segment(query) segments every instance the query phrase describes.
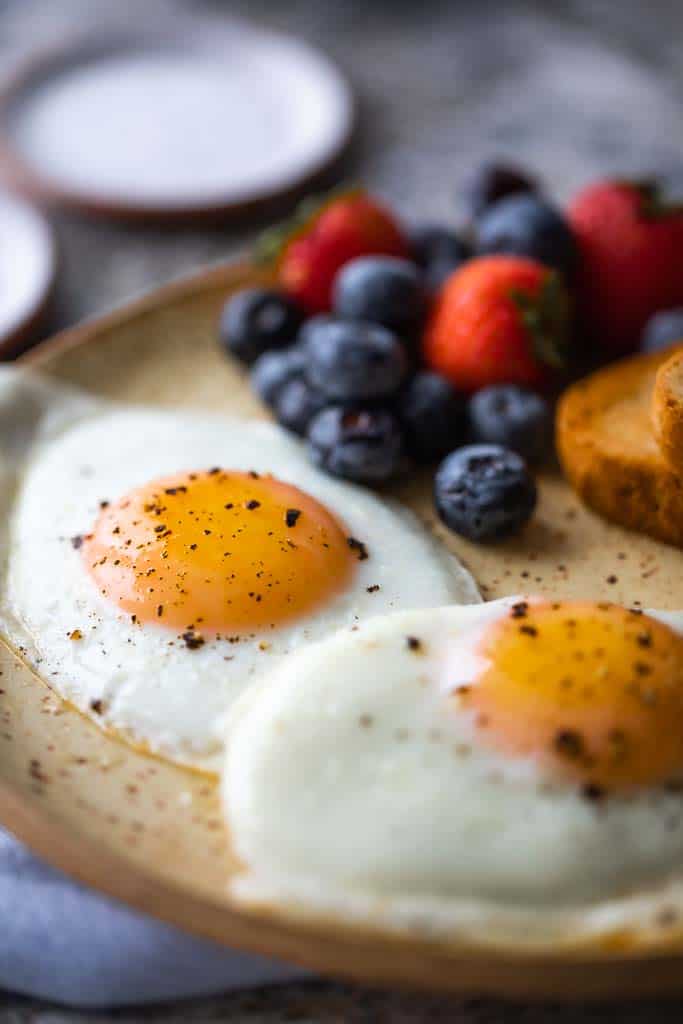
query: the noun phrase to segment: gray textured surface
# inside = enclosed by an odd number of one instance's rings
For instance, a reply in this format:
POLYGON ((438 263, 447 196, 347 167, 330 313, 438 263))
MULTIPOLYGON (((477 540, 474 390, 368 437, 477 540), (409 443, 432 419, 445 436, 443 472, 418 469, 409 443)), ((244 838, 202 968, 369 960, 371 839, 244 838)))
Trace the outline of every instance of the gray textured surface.
MULTIPOLYGON (((683 6, 679 0, 575 0, 517 3, 378 0, 237 0, 233 3, 207 2, 180 5, 213 13, 237 12, 298 33, 327 49, 348 71, 361 101, 360 133, 347 167, 350 176, 368 181, 410 217, 455 217, 454 192, 461 173, 483 156, 503 152, 535 165, 562 198, 585 180, 603 171, 638 172, 655 168, 678 177, 683 169, 681 114, 683 95, 683 6)), ((683 1005, 555 1008, 550 1006, 514 1008, 486 1001, 459 1002, 373 993, 332 985, 289 987, 116 1015, 70 1013, 9 997, 0 1011, 0 1021, 73 1024, 77 1021, 229 1021, 270 1024, 296 1020, 313 1024, 363 1021, 540 1024, 551 1019, 559 1024, 660 1021, 666 1024, 683 1019, 683 1005)), ((257 226, 206 231, 160 231, 96 225, 61 218, 55 222, 64 261, 51 328, 69 325, 201 264, 231 257, 247 244, 257 226)), ((163 18, 166 5, 157 0, 0 0, 0 60, 6 67, 12 58, 87 22, 134 21, 142 9, 163 18)))
POLYGON ((674 1004, 646 1004, 626 1006, 581 1005, 571 1006, 543 1005, 520 1007, 484 1000, 455 1001, 423 996, 401 996, 322 983, 310 983, 180 1004, 143 1011, 129 1011, 111 1015, 104 1013, 73 1014, 62 1010, 29 1004, 17 1005, 0 1014, 3 1024, 119 1024, 439 1024, 590 1024, 681 1024, 681 1007, 674 1004))

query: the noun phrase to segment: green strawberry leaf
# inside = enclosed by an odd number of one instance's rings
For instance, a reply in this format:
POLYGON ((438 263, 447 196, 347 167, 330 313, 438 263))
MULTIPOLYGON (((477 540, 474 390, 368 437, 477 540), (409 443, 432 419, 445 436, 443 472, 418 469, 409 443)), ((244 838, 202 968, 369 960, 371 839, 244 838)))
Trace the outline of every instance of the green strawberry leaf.
POLYGON ((343 184, 322 195, 314 195, 306 197, 298 203, 290 217, 266 230, 257 238, 253 250, 253 259, 256 264, 262 266, 272 266, 279 258, 289 242, 306 231, 312 223, 326 207, 341 197, 349 197, 362 191, 358 185, 343 184))
POLYGON ((683 202, 679 199, 674 199, 666 194, 665 188, 658 182, 654 180, 641 180, 622 183, 638 192, 640 197, 639 213, 645 220, 662 220, 683 214, 683 202))
POLYGON ((513 289, 510 293, 510 297, 520 312, 522 321, 531 338, 534 356, 543 364, 559 370, 567 368, 569 353, 569 303, 566 289, 559 275, 555 272, 549 272, 538 294, 534 296, 519 289, 513 289))

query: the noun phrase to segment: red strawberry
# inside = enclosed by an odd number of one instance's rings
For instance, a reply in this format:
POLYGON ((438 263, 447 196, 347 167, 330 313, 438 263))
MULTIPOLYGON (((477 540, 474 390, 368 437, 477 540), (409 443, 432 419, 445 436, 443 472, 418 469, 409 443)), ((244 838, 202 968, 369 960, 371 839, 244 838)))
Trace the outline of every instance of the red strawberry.
POLYGON ((355 189, 333 195, 322 202, 308 200, 300 206, 294 221, 268 233, 261 242, 261 255, 275 262, 279 282, 287 293, 310 313, 323 312, 330 308, 332 284, 338 270, 350 260, 366 255, 408 256, 409 243, 393 215, 384 207, 362 190, 355 189))
POLYGON ((683 305, 683 210, 680 206, 666 205, 655 184, 606 181, 587 187, 575 198, 569 209, 569 219, 579 247, 579 264, 576 283, 580 312, 586 328, 601 348, 614 355, 636 350, 644 323, 658 310, 683 305))
POLYGON ((566 291, 558 275, 546 266, 529 259, 499 255, 471 260, 448 278, 438 298, 423 339, 424 358, 430 367, 448 378, 461 390, 473 392, 487 386, 509 383, 543 390, 551 383, 557 370, 564 365, 568 329, 569 305, 566 291))

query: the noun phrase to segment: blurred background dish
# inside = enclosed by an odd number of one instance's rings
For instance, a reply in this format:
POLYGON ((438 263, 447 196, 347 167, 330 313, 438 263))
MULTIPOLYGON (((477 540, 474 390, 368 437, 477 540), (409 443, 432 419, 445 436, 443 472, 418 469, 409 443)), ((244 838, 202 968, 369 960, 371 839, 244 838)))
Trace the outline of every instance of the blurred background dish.
POLYGON ((5 160, 13 183, 31 196, 98 215, 171 219, 231 213, 301 187, 338 157, 351 135, 353 106, 349 87, 332 62, 299 40, 228 18, 217 27, 196 20, 173 19, 170 29, 88 36, 28 60, 9 80, 1 100, 1 123, 5 160))
POLYGON ((51 230, 45 219, 29 205, 0 189, 0 357, 7 358, 17 355, 29 340, 32 332, 38 325, 48 305, 56 270, 55 246, 51 230))

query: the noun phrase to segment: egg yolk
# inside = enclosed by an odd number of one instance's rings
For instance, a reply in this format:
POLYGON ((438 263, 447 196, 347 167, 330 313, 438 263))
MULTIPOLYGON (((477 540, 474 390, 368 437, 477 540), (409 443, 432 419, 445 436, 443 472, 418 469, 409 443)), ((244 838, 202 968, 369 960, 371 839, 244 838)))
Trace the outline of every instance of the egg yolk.
POLYGON ((482 673, 472 685, 455 689, 462 707, 472 710, 478 734, 502 753, 539 759, 553 774, 579 782, 590 796, 604 791, 678 782, 683 779, 683 638, 662 623, 647 616, 610 604, 519 602, 506 618, 485 631, 480 650, 482 673))
POLYGON ((213 469, 205 472, 185 473, 151 482, 110 503, 104 502, 92 533, 83 539, 82 550, 87 568, 102 594, 140 622, 160 624, 178 630, 198 630, 221 634, 270 629, 305 616, 331 600, 348 584, 363 547, 323 505, 299 489, 269 476, 213 469))

